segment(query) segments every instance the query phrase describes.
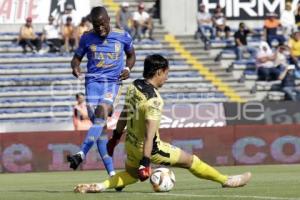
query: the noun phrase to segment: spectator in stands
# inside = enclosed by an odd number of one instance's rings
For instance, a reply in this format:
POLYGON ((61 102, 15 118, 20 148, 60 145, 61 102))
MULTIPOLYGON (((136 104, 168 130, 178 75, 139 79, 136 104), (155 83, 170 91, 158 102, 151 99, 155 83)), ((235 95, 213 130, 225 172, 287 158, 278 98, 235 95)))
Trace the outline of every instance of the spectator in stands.
POLYGON ((45 41, 49 46, 49 52, 57 52, 61 50, 62 42, 60 33, 59 29, 59 25, 55 24, 54 23, 54 17, 50 15, 48 19, 48 24, 43 27, 43 30, 42 41, 45 41))
POLYGON ((132 28, 131 30, 132 22, 132 14, 129 10, 129 3, 127 2, 123 2, 121 5, 121 9, 117 12, 116 17, 116 27, 120 29, 122 29, 126 31, 130 34, 132 33, 132 28))
POLYGON ((291 55, 289 47, 286 45, 279 45, 276 50, 276 54, 274 64, 275 62, 275 66, 279 68, 281 72, 282 70, 292 63, 289 62, 291 61, 290 57, 291 55))
POLYGON ((285 6, 285 10, 282 11, 280 18, 280 23, 282 24, 283 30, 283 35, 287 36, 289 37, 292 33, 294 29, 295 25, 295 19, 294 12, 292 10, 291 4, 290 2, 286 2, 285 6))
POLYGON ((153 29, 153 25, 151 16, 145 11, 144 12, 145 7, 143 3, 140 3, 138 6, 138 11, 135 11, 133 14, 134 33, 134 39, 138 39, 139 41, 142 39, 142 35, 146 35, 145 34, 148 29, 149 33, 149 39, 153 40, 152 33, 153 29))
POLYGON ((267 42, 263 41, 262 41, 259 46, 259 50, 256 57, 256 64, 257 68, 258 80, 268 81, 277 80, 279 76, 281 70, 275 67, 275 63, 276 55, 275 55, 270 47, 267 42))
POLYGON ((290 46, 292 56, 296 59, 294 60, 299 60, 300 58, 300 32, 295 32, 289 40, 288 42, 289 48, 290 46))
POLYGON ((87 106, 85 101, 85 97, 83 93, 79 93, 77 94, 76 95, 76 100, 77 102, 75 106, 74 107, 73 122, 75 130, 88 130, 92 125, 88 115, 87 106))
POLYGON ((88 23, 87 17, 82 17, 80 24, 76 27, 76 31, 75 35, 76 41, 76 47, 78 47, 80 38, 84 33, 90 30, 89 21, 88 23))
POLYGON ((67 23, 67 18, 70 17, 72 18, 72 22, 73 26, 75 26, 79 24, 80 20, 80 17, 78 20, 78 16, 75 14, 74 9, 72 4, 66 4, 65 7, 64 13, 62 14, 60 18, 61 18, 60 25, 61 23, 61 27, 62 26, 67 23))
POLYGON ((230 27, 226 25, 226 18, 223 13, 222 10, 222 9, 219 4, 218 4, 215 9, 213 19, 213 23, 216 29, 216 35, 221 38, 222 38, 224 33, 227 40, 230 36, 230 27))
POLYGON ((72 18, 68 16, 66 24, 63 25, 62 30, 64 45, 65 51, 68 52, 72 51, 74 50, 75 42, 75 28, 72 23, 72 18), (70 48, 71 46, 71 50, 70 48))
POLYGON ((149 13, 151 13, 152 18, 156 19, 160 19, 160 0, 155 0, 155 2, 152 8, 149 9, 149 13))
MULTIPOLYGON (((214 39, 215 37, 215 30, 213 26, 213 22, 211 14, 205 10, 205 5, 201 3, 199 6, 199 11, 197 15, 197 23, 198 27, 196 35, 198 35, 199 34, 201 38, 205 43, 208 41, 207 32, 208 30, 210 33, 210 39, 214 39)), ((196 38, 198 38, 197 36, 196 38)))
POLYGON ((298 5, 295 16, 295 23, 298 30, 300 30, 300 4, 298 4, 298 5))
POLYGON ((239 28, 237 32, 235 32, 234 36, 236 48, 236 58, 237 60, 241 60, 243 58, 243 54, 245 51, 250 53, 251 54, 251 58, 255 58, 256 56, 256 48, 249 46, 247 46, 247 38, 248 34, 253 33, 253 31, 247 28, 243 22, 239 24, 239 28))
POLYGON ((268 13, 267 18, 264 22, 264 32, 266 39, 266 40, 271 47, 272 45, 272 43, 275 39, 279 44, 279 45, 284 43, 285 41, 285 39, 283 35, 280 35, 277 33, 281 27, 282 27, 280 22, 277 17, 277 14, 275 13, 268 13))
POLYGON ((294 65, 290 65, 286 67, 285 67, 284 71, 281 73, 278 79, 282 81, 281 84, 281 88, 284 93, 285 93, 286 97, 287 100, 298 101, 300 100, 300 90, 296 87, 294 71, 295 67, 294 65))
POLYGON ((27 53, 27 46, 30 48, 33 53, 40 51, 41 47, 41 40, 39 36, 37 36, 33 28, 32 23, 32 19, 33 18, 30 17, 26 18, 26 23, 22 26, 21 26, 17 42, 21 45, 23 49, 23 53, 27 53))

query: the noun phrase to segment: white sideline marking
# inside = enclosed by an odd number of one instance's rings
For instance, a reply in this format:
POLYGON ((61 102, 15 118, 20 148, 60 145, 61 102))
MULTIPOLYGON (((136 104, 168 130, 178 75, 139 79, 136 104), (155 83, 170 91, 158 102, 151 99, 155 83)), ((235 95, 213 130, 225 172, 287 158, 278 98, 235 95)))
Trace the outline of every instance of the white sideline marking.
POLYGON ((300 198, 293 198, 281 197, 263 196, 256 196, 238 195, 209 195, 185 194, 166 193, 165 193, 154 193, 151 195, 162 196, 170 196, 185 197, 189 197, 206 198, 228 198, 243 199, 260 199, 277 200, 300 200, 300 198))

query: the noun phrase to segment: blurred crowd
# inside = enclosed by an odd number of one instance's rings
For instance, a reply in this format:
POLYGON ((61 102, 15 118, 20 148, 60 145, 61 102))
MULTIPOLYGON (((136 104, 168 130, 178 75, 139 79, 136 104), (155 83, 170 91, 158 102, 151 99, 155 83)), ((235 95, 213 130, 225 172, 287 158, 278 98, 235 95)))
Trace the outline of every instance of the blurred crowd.
MULTIPOLYGON (((47 51, 51 53, 59 52, 61 53, 74 51, 78 46, 80 38, 83 33, 92 29, 92 25, 88 16, 82 17, 81 22, 77 25, 73 19, 75 19, 73 5, 67 4, 63 13, 56 19, 50 15, 48 19, 48 24, 43 27, 42 33, 37 33, 33 25, 33 19, 30 17, 26 18, 25 24, 21 26, 17 42, 22 48, 24 54, 28 52, 41 54, 45 52, 42 48, 42 44, 44 43, 48 46, 47 51)), ((134 39, 140 41, 145 38, 153 39, 152 35, 153 27, 152 17, 156 18, 159 12, 159 1, 151 8, 147 11, 145 10, 145 6, 143 2, 139 3, 136 11, 132 12, 130 10, 130 4, 127 2, 123 2, 120 9, 116 15, 116 22, 115 27, 117 28, 126 30, 134 39)))
MULTIPOLYGON (((255 60, 256 66, 256 71, 258 76, 258 80, 263 81, 270 81, 281 80, 281 90, 286 93, 286 98, 290 100, 300 100, 300 90, 296 85, 295 80, 300 78, 300 70, 299 66, 300 54, 300 3, 295 11, 292 10, 291 2, 285 2, 285 8, 279 16, 275 13, 268 13, 264 23, 263 27, 259 27, 255 30, 250 29, 244 22, 240 22, 238 29, 235 31, 231 30, 230 26, 226 23, 226 18, 220 5, 217 5, 213 13, 208 12, 204 4, 200 3, 197 18, 198 28, 194 39, 200 38, 205 43, 205 47, 209 50, 210 42, 217 39, 227 41, 233 37, 234 41, 234 47, 230 49, 234 50, 236 56, 236 60, 255 60), (259 39, 259 46, 249 44, 247 40, 249 36, 251 36, 259 39)), ((223 51, 216 56, 216 61, 221 59, 223 51)))
POLYGON ((21 26, 17 43, 22 46, 23 53, 31 52, 36 53, 43 53, 42 47, 42 43, 47 44, 49 52, 69 52, 73 51, 78 46, 79 40, 81 36, 85 31, 89 31, 92 27, 88 16, 82 18, 80 23, 76 25, 73 19, 75 19, 73 5, 67 4, 63 13, 56 19, 50 15, 48 18, 48 23, 43 28, 42 33, 38 34, 35 30, 33 25, 33 19, 30 17, 26 18, 25 24, 21 26))

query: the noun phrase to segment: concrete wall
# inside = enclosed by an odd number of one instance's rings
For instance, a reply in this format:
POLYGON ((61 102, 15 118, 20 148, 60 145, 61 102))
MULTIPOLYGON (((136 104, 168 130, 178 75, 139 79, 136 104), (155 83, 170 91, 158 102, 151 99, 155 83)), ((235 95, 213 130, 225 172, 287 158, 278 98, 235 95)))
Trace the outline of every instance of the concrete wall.
POLYGON ((94 7, 98 6, 102 6, 103 5, 102 0, 90 0, 90 4, 91 8, 94 7))
POLYGON ((197 4, 197 0, 161 0, 161 12, 162 22, 166 29, 168 31, 173 34, 178 35, 187 35, 194 34, 196 30, 197 26, 196 22, 197 4))

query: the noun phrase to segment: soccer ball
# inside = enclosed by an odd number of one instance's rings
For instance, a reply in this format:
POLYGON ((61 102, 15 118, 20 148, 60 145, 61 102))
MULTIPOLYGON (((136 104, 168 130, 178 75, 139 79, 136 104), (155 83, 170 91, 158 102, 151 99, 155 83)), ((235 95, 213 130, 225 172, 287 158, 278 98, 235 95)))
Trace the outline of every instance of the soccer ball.
POLYGON ((156 168, 152 173, 150 177, 150 182, 152 185, 154 191, 157 192, 166 192, 171 191, 175 184, 175 177, 174 172, 167 168, 156 168))

